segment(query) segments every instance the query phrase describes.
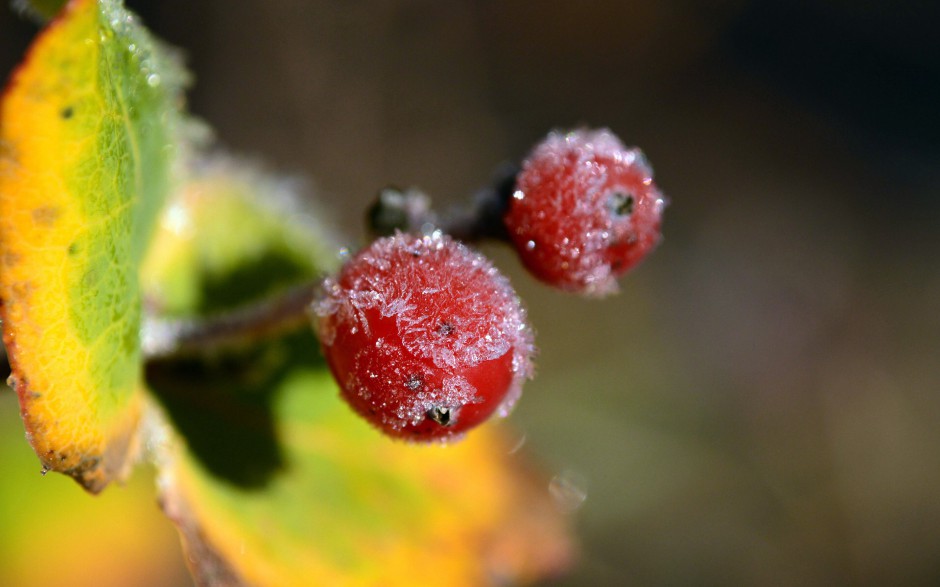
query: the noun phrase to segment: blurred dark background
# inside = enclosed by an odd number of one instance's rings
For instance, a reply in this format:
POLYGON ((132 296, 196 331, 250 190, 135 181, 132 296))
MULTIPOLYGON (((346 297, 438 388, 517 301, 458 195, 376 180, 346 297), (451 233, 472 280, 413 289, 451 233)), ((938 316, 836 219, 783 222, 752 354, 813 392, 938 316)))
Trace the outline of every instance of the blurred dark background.
MULTIPOLYGON (((586 493, 579 515, 583 547, 582 565, 558 585, 940 585, 940 52, 940 3, 927 0, 701 0, 591 1, 273 0, 205 1, 128 1, 153 31, 184 51, 195 77, 190 108, 214 127, 221 146, 259 158, 278 170, 309 176, 354 245, 362 240, 360 213, 376 190, 389 183, 421 187, 443 205, 459 201, 486 182, 497 163, 520 158, 548 129, 578 125, 609 126, 628 143, 642 147, 656 168, 658 184, 671 198, 661 250, 625 280, 619 298, 585 301, 547 291, 522 273, 507 251, 487 249, 510 275, 529 306, 540 344, 539 371, 512 419, 537 459, 586 493)), ((5 6, 0 10, 0 75, 9 73, 37 29, 5 6)))

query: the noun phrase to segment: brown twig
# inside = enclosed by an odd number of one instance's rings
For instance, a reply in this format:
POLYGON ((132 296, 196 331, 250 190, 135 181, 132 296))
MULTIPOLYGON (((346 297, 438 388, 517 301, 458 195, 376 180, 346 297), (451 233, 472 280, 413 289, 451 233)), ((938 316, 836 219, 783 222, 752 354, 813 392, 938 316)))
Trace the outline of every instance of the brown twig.
POLYGON ((142 329, 142 348, 145 359, 149 361, 179 356, 210 353, 238 346, 309 325, 311 305, 318 297, 323 281, 319 279, 258 302, 220 315, 194 319, 165 319, 153 318, 145 319, 142 329))

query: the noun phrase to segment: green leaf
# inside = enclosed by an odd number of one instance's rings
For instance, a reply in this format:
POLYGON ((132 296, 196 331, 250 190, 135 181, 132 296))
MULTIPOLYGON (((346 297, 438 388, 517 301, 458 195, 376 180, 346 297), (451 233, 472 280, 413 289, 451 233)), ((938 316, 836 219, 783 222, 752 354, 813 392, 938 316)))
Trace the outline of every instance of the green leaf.
POLYGON ((317 275, 335 270, 339 263, 337 239, 320 219, 324 215, 296 193, 300 185, 295 181, 269 177, 249 163, 225 157, 216 157, 196 163, 193 175, 167 209, 160 224, 158 240, 145 263, 141 278, 149 300, 163 316, 212 315, 281 291, 317 275))
POLYGON ((10 356, 14 382, 31 442, 45 468, 68 474, 92 492, 100 491, 109 481, 122 475, 133 456, 141 401, 140 313, 139 269, 170 183, 176 140, 175 132, 181 75, 161 54, 148 34, 116 0, 74 0, 35 42, 25 62, 12 76, 0 105, 0 293, 3 301, 4 340, 10 356))
MULTIPOLYGON (((256 347, 209 357, 159 361, 148 365, 148 380, 174 429, 160 454, 162 504, 181 531, 200 584, 273 586, 308 585, 409 585, 417 583, 465 585, 528 581, 566 567, 572 554, 564 517, 554 509, 544 480, 531 472, 497 427, 487 426, 452 446, 417 446, 389 440, 362 421, 341 399, 311 330, 305 329, 256 347)), ((290 266, 310 279, 327 263, 331 268, 337 262, 321 232, 300 229, 298 218, 309 218, 301 206, 272 206, 271 184, 222 167, 209 177, 200 177, 168 211, 144 277, 154 299, 182 317, 212 312, 205 293, 217 283, 240 284, 248 274, 255 280, 229 303, 236 306, 281 285, 293 271, 261 269, 290 266)))

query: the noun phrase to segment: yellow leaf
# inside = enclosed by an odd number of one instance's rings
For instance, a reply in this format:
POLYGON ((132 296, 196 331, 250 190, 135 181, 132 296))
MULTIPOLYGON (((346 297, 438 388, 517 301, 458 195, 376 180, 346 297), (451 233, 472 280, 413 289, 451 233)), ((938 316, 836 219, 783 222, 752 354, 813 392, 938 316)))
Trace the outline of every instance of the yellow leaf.
POLYGON ((153 503, 153 474, 142 469, 129 480, 127 486, 92 499, 64 477, 50 475, 42 476, 32 451, 24 440, 15 396, 7 387, 0 386, 0 460, 4 472, 0 483, 0 585, 15 587, 178 587, 189 584, 188 574, 180 554, 177 535, 153 503))
POLYGON ((0 293, 5 343, 10 356, 15 386, 31 443, 46 468, 69 474, 93 493, 101 490, 111 479, 121 476, 134 453, 135 435, 141 407, 139 329, 140 322, 139 267, 168 187, 173 151, 172 132, 177 76, 161 58, 145 30, 114 0, 73 0, 36 41, 24 63, 13 75, 0 103, 0 293))

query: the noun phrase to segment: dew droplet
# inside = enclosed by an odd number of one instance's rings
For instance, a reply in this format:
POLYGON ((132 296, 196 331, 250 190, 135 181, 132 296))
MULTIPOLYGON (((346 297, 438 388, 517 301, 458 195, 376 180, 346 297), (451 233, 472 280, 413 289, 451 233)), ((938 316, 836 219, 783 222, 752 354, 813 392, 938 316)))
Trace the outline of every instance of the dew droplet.
POLYGON ((583 476, 573 471, 568 470, 560 473, 552 478, 549 484, 549 492, 556 504, 562 511, 569 512, 574 512, 582 506, 587 497, 586 482, 583 476))
POLYGON ((510 448, 507 454, 512 455, 518 453, 523 447, 527 441, 527 433, 522 433, 519 437, 515 444, 510 448))
POLYGON ((163 222, 164 226, 171 232, 177 235, 182 235, 188 232, 191 226, 191 219, 188 211, 182 204, 176 203, 169 207, 164 217, 163 222))
POLYGON ((161 83, 161 79, 159 75, 155 73, 151 73, 153 74, 148 75, 146 79, 147 83, 150 87, 157 87, 161 83))

